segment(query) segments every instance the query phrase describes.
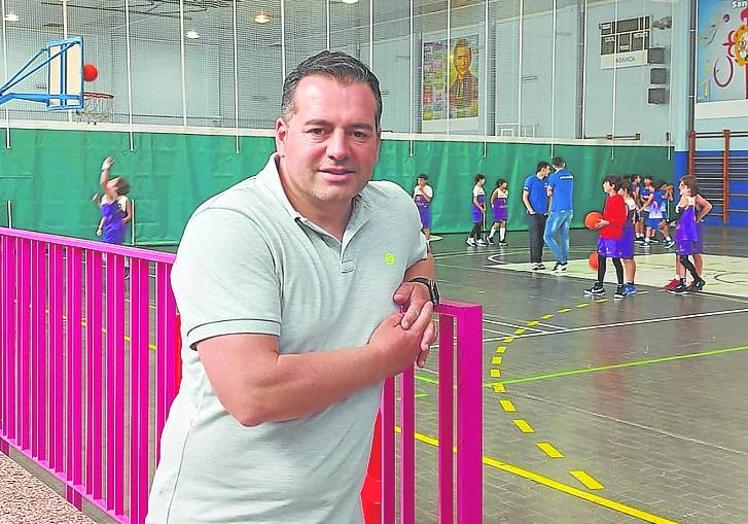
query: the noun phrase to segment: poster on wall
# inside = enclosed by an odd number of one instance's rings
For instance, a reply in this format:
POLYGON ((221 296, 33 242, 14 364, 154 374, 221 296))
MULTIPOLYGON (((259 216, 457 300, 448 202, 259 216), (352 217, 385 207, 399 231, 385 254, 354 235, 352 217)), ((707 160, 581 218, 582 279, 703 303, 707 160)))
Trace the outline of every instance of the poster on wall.
POLYGON ((446 88, 447 67, 448 57, 446 39, 441 41, 427 42, 423 43, 423 72, 422 87, 423 121, 441 120, 446 118, 447 105, 446 88))
POLYGON ((695 117, 702 118, 748 117, 748 0, 699 0, 698 7, 696 77, 696 98, 695 117))
MULTIPOLYGON (((450 121, 459 121, 454 128, 462 130, 464 124, 477 128, 479 113, 479 81, 478 77, 479 65, 478 55, 479 43, 479 36, 475 34, 466 36, 435 40, 423 43, 422 116, 423 123, 447 120, 447 114, 450 121)), ((443 131, 444 124, 435 127, 426 125, 425 131, 443 131)))

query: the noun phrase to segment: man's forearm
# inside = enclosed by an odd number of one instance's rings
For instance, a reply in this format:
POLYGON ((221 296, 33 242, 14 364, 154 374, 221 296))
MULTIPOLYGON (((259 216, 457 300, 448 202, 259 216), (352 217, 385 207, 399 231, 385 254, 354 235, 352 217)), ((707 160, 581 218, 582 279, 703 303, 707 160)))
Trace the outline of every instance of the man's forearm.
POLYGON ((435 263, 431 253, 428 253, 427 258, 419 261, 412 265, 406 272, 403 279, 403 282, 407 282, 413 278, 418 277, 424 277, 433 280, 436 278, 435 263))

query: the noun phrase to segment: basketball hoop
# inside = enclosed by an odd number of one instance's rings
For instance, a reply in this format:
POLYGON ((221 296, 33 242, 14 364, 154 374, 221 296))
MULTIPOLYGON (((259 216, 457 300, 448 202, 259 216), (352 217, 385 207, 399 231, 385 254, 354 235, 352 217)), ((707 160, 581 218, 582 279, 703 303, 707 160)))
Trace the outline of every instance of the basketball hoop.
POLYGON ((75 111, 75 119, 80 122, 84 122, 95 125, 101 122, 107 122, 111 121, 113 110, 113 103, 114 95, 105 93, 88 91, 84 93, 84 104, 82 109, 75 111))

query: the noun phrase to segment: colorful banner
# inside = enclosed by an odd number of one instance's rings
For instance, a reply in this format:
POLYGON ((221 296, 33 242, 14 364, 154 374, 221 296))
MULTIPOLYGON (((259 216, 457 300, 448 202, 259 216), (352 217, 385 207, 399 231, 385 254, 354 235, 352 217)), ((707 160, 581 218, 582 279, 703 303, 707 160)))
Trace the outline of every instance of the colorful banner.
POLYGON ((447 106, 449 106, 449 115, 450 119, 474 118, 479 116, 478 50, 479 38, 477 34, 463 37, 451 39, 452 50, 448 53, 448 43, 446 39, 423 43, 423 72, 422 87, 423 121, 444 120, 447 116, 447 106))
POLYGON ((717 117, 748 116, 748 37, 748 2, 740 0, 699 0, 698 9, 696 75, 697 81, 696 116, 709 118, 717 117))

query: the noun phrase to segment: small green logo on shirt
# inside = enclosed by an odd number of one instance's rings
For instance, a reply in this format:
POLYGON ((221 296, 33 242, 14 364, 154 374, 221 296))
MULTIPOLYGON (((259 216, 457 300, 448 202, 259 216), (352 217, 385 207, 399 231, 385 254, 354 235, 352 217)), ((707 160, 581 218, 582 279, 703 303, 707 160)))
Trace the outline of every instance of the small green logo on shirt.
POLYGON ((386 252, 384 256, 384 260, 386 264, 391 266, 395 264, 395 255, 390 252, 386 252))

